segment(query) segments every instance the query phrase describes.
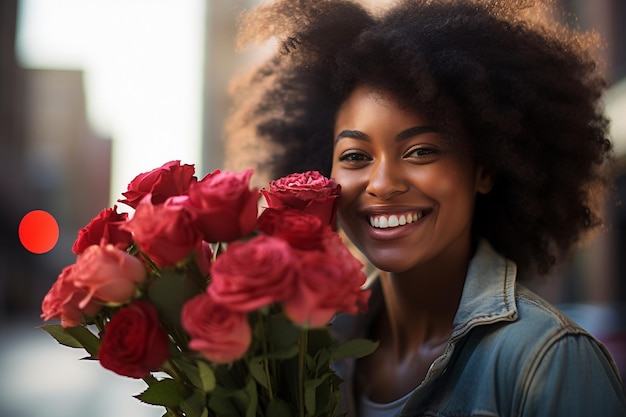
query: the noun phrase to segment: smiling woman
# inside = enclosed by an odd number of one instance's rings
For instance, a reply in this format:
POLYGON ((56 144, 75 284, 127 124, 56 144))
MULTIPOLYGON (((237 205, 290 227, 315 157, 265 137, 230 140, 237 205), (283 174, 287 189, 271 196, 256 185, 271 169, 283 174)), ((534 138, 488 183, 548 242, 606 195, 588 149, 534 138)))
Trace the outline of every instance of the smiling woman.
POLYGON ((548 2, 521 0, 402 0, 373 12, 349 0, 302 2, 277 0, 251 10, 242 21, 242 39, 278 39, 279 50, 235 85, 236 107, 229 124, 231 163, 248 156, 270 177, 312 169, 331 175, 341 187, 338 217, 340 228, 376 269, 368 313, 342 316, 333 323, 338 341, 361 335, 381 341, 378 350, 365 358, 337 363, 343 380, 344 410, 351 416, 382 417, 428 415, 550 416, 625 415, 626 404, 616 364, 605 346, 524 285, 524 281, 544 277, 601 223, 597 199, 611 181, 612 156, 607 121, 601 102, 606 83, 591 52, 599 42, 593 35, 571 30, 552 20, 548 2))

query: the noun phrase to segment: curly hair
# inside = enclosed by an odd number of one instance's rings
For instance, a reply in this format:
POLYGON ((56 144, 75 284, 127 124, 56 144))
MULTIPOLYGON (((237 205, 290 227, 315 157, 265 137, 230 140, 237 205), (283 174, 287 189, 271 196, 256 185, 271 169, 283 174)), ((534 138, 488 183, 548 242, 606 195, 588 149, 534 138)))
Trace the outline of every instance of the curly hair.
POLYGON ((254 166, 269 179, 304 170, 317 170, 329 176, 332 161, 333 129, 337 109, 350 92, 359 84, 367 84, 391 96, 408 109, 425 114, 450 137, 469 141, 479 162, 485 164, 495 175, 495 186, 489 194, 478 197, 473 226, 474 234, 486 237, 498 251, 516 262, 521 270, 532 267, 541 273, 547 273, 560 257, 570 252, 585 233, 601 223, 595 192, 609 184, 608 162, 612 161, 612 147, 608 137, 608 123, 601 100, 607 84, 592 54, 599 42, 595 35, 563 26, 551 18, 549 4, 527 0, 403 0, 378 13, 348 0, 284 0, 263 4, 242 16, 242 42, 278 39, 278 51, 233 84, 234 109, 227 125, 227 164, 254 166))

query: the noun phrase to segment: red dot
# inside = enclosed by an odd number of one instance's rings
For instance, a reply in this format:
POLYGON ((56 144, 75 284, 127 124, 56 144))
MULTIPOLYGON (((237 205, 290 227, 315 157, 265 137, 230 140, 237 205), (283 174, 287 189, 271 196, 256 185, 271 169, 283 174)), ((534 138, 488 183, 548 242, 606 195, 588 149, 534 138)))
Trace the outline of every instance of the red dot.
POLYGON ((42 254, 51 250, 57 243, 59 235, 59 227, 54 217, 46 211, 40 210, 35 210, 26 214, 22 219, 19 225, 18 232, 20 240, 23 246, 29 251, 36 254, 42 254))

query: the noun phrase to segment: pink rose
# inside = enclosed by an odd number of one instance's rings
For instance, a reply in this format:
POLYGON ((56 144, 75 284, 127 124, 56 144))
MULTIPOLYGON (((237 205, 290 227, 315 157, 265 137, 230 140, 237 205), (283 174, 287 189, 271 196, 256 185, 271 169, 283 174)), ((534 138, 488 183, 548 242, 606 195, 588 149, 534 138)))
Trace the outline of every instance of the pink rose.
POLYGON ((229 363, 243 356, 249 348, 252 338, 252 332, 246 313, 233 311, 223 305, 216 302, 207 294, 201 294, 191 299, 183 306, 181 318, 184 329, 188 332, 191 337, 189 348, 200 353, 211 362, 220 363, 229 363))
POLYGON ((270 208, 266 208, 258 219, 258 227, 260 231, 266 234, 284 239, 289 243, 292 247, 305 250, 322 249, 323 242, 327 233, 334 233, 329 225, 322 222, 320 218, 312 214, 292 209, 281 211, 270 208))
POLYGON ((160 267, 168 267, 174 265, 187 257, 197 248, 201 241, 201 237, 198 232, 193 226, 190 215, 179 201, 187 198, 186 196, 169 198, 164 204, 156 205, 152 203, 149 194, 138 205, 133 217, 122 228, 131 232, 136 243, 145 254, 160 267))
POLYGON ((79 305, 82 300, 90 298, 88 292, 85 288, 79 288, 74 285, 72 274, 74 273, 75 265, 71 265, 63 269, 57 280, 43 299, 41 317, 46 321, 53 319, 57 319, 61 320, 61 324, 64 328, 77 326, 83 322, 84 316, 93 317, 100 311, 102 305, 97 302, 92 300, 87 303, 81 308, 79 305))
POLYGON ((135 378, 141 378, 158 369, 170 356, 168 335, 161 327, 156 309, 149 303, 142 301, 136 301, 115 313, 111 320, 107 325, 98 354, 99 359, 102 366, 120 375, 135 378))
POLYGON ((284 303, 285 313, 296 323, 312 327, 324 326, 339 312, 355 313, 366 309, 369 292, 362 289, 366 276, 362 269, 362 265, 341 242, 339 236, 335 235, 329 242, 331 250, 323 251, 301 251, 297 257, 297 276, 295 280, 296 288, 290 297, 284 303))
POLYGON ((195 225, 200 229, 204 239, 209 242, 229 242, 250 234, 256 226, 258 201, 260 196, 257 189, 250 189, 250 179, 253 173, 251 169, 240 173, 222 172, 218 170, 208 175, 198 182, 192 185, 189 190, 188 209, 191 214, 195 225))
POLYGON ((309 171, 299 174, 292 174, 269 183, 269 190, 261 190, 270 208, 274 208, 280 210, 291 208, 313 214, 317 216, 326 224, 334 226, 337 198, 340 193, 340 186, 334 180, 326 178, 316 171, 309 171))
POLYGON ((227 250, 217 258, 211 270, 212 281, 207 290, 215 301, 226 305, 230 308, 237 311, 248 312, 283 299, 290 295, 293 288, 293 271, 291 265, 294 261, 293 256, 293 250, 285 240, 268 236, 261 235, 245 242, 235 242, 229 245, 227 250))
POLYGON ((121 194, 127 199, 120 199, 119 202, 126 204, 135 209, 139 203, 147 194, 151 194, 152 203, 156 205, 164 203, 169 197, 186 194, 191 184, 198 180, 194 175, 195 171, 194 165, 181 165, 179 159, 165 163, 160 167, 139 175, 134 178, 129 184, 126 192, 121 194))
POLYGON ((132 236, 129 232, 122 230, 120 226, 126 222, 128 215, 127 213, 117 213, 117 205, 112 208, 104 209, 83 228, 78 232, 78 236, 72 248, 73 253, 78 254, 82 253, 88 246, 104 243, 114 244, 118 249, 125 250, 132 244, 132 236))
POLYGON ((82 254, 78 256, 73 272, 70 277, 75 286, 87 291, 87 295, 78 305, 83 308, 93 300, 116 305, 126 303, 134 297, 138 286, 146 280, 147 272, 141 261, 135 257, 108 244, 103 246, 93 245, 84 250, 82 254))

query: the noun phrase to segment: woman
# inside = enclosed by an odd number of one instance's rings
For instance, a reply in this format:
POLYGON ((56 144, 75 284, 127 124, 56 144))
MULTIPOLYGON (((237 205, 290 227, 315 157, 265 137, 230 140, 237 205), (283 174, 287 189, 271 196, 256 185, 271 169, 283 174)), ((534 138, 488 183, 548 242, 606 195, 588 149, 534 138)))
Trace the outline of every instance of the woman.
POLYGON ((612 157, 607 125, 600 100, 606 84, 592 56, 595 38, 548 21, 548 8, 530 1, 402 1, 376 13, 348 1, 284 1, 264 4, 245 16, 243 40, 279 38, 280 50, 238 83, 236 108, 229 125, 232 164, 238 163, 233 155, 253 157, 269 178, 314 168, 335 178, 342 188, 338 225, 377 271, 368 314, 340 318, 332 325, 339 339, 363 335, 380 341, 379 350, 362 360, 337 364, 344 378, 344 405, 351 416, 626 416, 626 403, 615 364, 605 347, 554 308, 524 287, 522 282, 546 275, 587 233, 600 224, 598 195, 609 182, 607 167, 612 157))

